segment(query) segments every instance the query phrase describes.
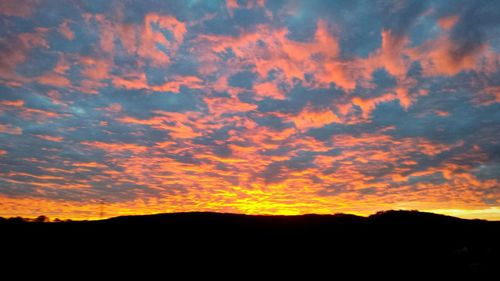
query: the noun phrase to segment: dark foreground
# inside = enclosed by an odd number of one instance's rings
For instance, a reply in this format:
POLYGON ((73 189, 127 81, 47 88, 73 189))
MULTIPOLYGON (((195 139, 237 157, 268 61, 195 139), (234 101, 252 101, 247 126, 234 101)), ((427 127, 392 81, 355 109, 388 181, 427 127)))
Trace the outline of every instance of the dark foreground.
POLYGON ((293 272, 331 274, 340 272, 354 275, 381 274, 400 272, 403 280, 415 275, 443 274, 447 276, 461 276, 481 277, 493 276, 500 272, 500 222, 461 219, 426 213, 402 211, 391 211, 370 216, 366 218, 350 215, 260 216, 208 213, 184 213, 143 216, 119 217, 101 221, 44 223, 0 220, 0 230, 3 247, 3 255, 11 260, 24 261, 33 258, 35 262, 51 261, 55 268, 58 262, 83 263, 87 268, 122 260, 124 264, 145 263, 161 263, 165 271, 176 270, 178 266, 192 265, 194 273, 198 265, 211 266, 214 270, 237 269, 246 273, 271 270, 289 275, 293 272))

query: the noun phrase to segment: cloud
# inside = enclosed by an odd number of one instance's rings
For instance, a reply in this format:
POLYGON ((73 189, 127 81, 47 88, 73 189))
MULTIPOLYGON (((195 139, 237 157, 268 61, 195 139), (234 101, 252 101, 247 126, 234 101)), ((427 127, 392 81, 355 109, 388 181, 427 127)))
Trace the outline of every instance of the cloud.
POLYGON ((498 3, 487 2, 482 5, 476 5, 469 3, 464 6, 458 22, 453 27, 451 31, 450 38, 453 43, 454 47, 450 53, 455 60, 461 60, 462 57, 467 57, 477 52, 486 44, 485 39, 498 34, 498 30, 495 31, 495 26, 499 23, 498 14, 495 10, 499 7, 498 3))
POLYGON ((31 216, 41 207, 50 217, 96 219, 101 198, 106 200, 108 216, 142 213, 180 211, 207 211, 286 214, 348 212, 367 214, 383 209, 400 208, 438 210, 485 210, 498 203, 500 118, 499 97, 500 48, 497 5, 494 1, 439 1, 254 1, 111 1, 58 4, 47 1, 24 1, 0 4, 0 16, 4 27, 0 33, 0 190, 1 214, 31 216))
POLYGON ((23 17, 30 17, 33 12, 33 10, 37 4, 38 1, 32 0, 23 0, 14 2, 10 1, 2 1, 0 4, 0 14, 8 16, 23 17))
POLYGON ((441 28, 445 30, 450 30, 458 22, 459 18, 459 16, 457 15, 449 15, 451 16, 446 16, 441 18, 438 20, 438 24, 440 27, 441 28))
POLYGON ((5 134, 20 135, 24 132, 23 131, 21 128, 13 126, 6 124, 8 125, 2 124, 0 124, 0 132, 5 134))
POLYGON ((74 33, 69 26, 69 22, 68 21, 64 21, 59 27, 59 31, 65 38, 69 40, 73 40, 75 35, 74 34, 74 33))
POLYGON ((298 114, 299 115, 288 117, 294 123, 297 128, 301 130, 305 130, 311 128, 319 128, 332 123, 341 123, 341 121, 338 116, 337 116, 332 112, 328 110, 318 110, 316 111, 307 106, 303 111, 298 114))
POLYGON ((61 142, 65 139, 62 137, 58 136, 42 135, 35 135, 39 138, 47 141, 56 142, 61 142))

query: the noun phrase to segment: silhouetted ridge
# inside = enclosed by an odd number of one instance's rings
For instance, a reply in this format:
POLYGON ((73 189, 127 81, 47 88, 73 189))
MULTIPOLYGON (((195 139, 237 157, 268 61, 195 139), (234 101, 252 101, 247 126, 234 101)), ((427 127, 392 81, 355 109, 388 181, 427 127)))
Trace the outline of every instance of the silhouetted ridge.
POLYGON ((392 270, 396 268, 418 272, 439 271, 448 274, 489 274, 499 267, 500 255, 500 221, 466 220, 448 216, 412 211, 385 211, 366 217, 342 214, 327 215, 275 216, 258 216, 237 214, 196 212, 117 217, 99 221, 80 221, 50 223, 30 222, 20 219, 0 220, 0 233, 3 241, 9 241, 8 245, 14 245, 13 254, 35 251, 60 251, 62 256, 83 253, 93 254, 104 249, 107 253, 128 255, 133 252, 138 256, 146 256, 155 253, 164 253, 181 260, 200 259, 205 262, 213 260, 215 255, 226 263, 257 261, 251 257, 258 257, 259 264, 274 264, 278 262, 299 268, 305 267, 342 270, 351 266, 375 269, 388 268, 392 270))
POLYGON ((428 212, 424 212, 413 210, 390 210, 386 211, 380 211, 374 214, 369 216, 370 219, 382 219, 380 218, 394 220, 406 219, 410 218, 413 220, 442 220, 440 221, 449 220, 465 220, 456 217, 445 215, 432 213, 428 212))

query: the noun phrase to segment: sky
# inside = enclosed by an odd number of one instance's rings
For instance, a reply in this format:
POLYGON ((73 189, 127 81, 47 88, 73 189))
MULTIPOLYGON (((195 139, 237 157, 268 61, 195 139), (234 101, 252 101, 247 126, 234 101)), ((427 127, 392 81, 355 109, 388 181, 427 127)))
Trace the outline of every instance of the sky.
POLYGON ((500 219, 500 1, 312 1, 234 1, 152 1, 115 1, 7 0, 0 3, 0 217, 46 215, 52 218, 91 219, 123 215, 194 211, 207 211, 258 214, 348 213, 366 215, 389 209, 417 209, 468 218, 500 219))

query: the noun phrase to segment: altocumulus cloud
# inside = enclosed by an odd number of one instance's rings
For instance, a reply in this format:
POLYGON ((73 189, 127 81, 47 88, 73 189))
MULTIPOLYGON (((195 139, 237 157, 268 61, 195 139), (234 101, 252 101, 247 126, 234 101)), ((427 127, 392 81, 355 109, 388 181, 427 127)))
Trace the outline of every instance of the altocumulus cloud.
POLYGON ((182 211, 212 211, 281 214, 352 212, 365 215, 382 209, 401 208, 421 209, 456 214, 488 214, 489 218, 500 218, 500 124, 500 2, 493 1, 160 1, 1 1, 0 7, 0 216, 32 216, 42 213, 63 218, 96 218, 102 201, 106 202, 105 215, 182 211))

